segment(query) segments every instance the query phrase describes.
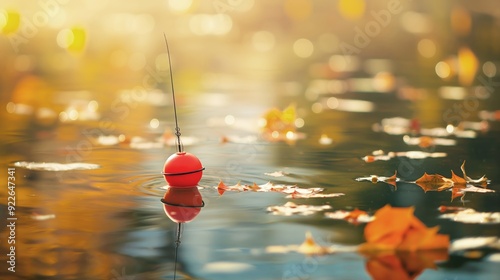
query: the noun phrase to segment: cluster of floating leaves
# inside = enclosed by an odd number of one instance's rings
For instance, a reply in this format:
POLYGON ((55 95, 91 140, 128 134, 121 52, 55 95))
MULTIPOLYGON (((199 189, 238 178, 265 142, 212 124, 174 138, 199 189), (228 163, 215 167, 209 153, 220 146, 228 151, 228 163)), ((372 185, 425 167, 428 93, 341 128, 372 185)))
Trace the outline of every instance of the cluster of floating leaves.
POLYGON ((67 163, 45 162, 32 162, 20 161, 13 164, 14 166, 31 170, 44 171, 62 171, 83 170, 87 170, 98 169, 100 166, 96 164, 86 163, 79 163, 81 162, 73 163, 67 163))
POLYGON ((383 182, 391 185, 395 187, 397 186, 396 182, 402 181, 402 182, 415 184, 424 190, 424 192, 431 191, 437 191, 452 190, 452 200, 458 197, 463 197, 468 192, 485 193, 490 192, 494 192, 494 190, 486 188, 490 181, 484 176, 478 179, 473 179, 467 176, 465 170, 465 160, 461 166, 463 177, 458 176, 451 170, 451 179, 439 174, 429 174, 425 173, 418 179, 414 181, 404 181, 397 177, 397 173, 389 177, 373 175, 356 178, 357 181, 369 181, 373 183, 383 182))
POLYGON ((242 184, 238 182, 237 184, 233 185, 227 185, 221 180, 216 187, 220 195, 222 195, 227 191, 231 191, 242 192, 246 191, 261 192, 275 192, 287 194, 286 198, 316 198, 335 197, 345 195, 342 193, 335 193, 323 194, 323 188, 301 188, 295 185, 274 184, 270 182, 260 185, 254 183, 251 185, 242 184))
POLYGON ((448 236, 443 234, 438 233, 439 227, 427 227, 420 220, 414 216, 414 207, 393 207, 386 205, 377 211, 368 223, 364 230, 364 235, 366 242, 358 246, 344 247, 331 245, 327 246, 320 245, 315 241, 310 232, 306 232, 305 240, 302 244, 298 245, 293 244, 280 246, 275 245, 266 247, 266 252, 271 253, 284 253, 295 252, 307 255, 322 255, 343 252, 351 252, 356 251, 368 257, 370 261, 382 257, 393 256, 400 261, 406 261, 401 257, 417 253, 420 255, 428 253, 438 253, 439 258, 435 259, 422 268, 426 268, 433 267, 434 260, 443 260, 448 258, 448 252, 458 252, 471 249, 485 247, 500 248, 499 238, 495 237, 466 238, 455 240, 450 247, 450 241, 448 236))

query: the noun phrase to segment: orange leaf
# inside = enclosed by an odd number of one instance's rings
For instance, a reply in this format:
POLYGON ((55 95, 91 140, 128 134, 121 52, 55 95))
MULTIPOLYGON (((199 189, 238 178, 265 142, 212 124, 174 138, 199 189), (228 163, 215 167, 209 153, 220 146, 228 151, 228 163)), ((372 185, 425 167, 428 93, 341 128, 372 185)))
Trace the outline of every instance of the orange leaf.
POLYGON ((366 225, 364 233, 367 242, 359 247, 360 252, 394 251, 403 252, 414 252, 419 250, 440 249, 447 249, 449 246, 449 236, 438 234, 439 227, 429 228, 413 215, 414 207, 402 208, 396 208, 386 205, 377 211, 374 216, 375 220, 366 225))
POLYGON ((366 269, 373 279, 378 280, 408 280, 413 279, 408 276, 408 274, 403 267, 399 258, 393 254, 388 255, 380 256, 369 260, 366 265, 366 269))
POLYGON ((435 235, 428 239, 424 240, 422 244, 420 244, 420 250, 430 250, 445 249, 449 248, 450 242, 449 237, 448 235, 440 234, 435 234, 435 235))
POLYGON ((413 252, 420 249, 421 245, 428 241, 433 239, 437 232, 439 228, 419 228, 421 229, 412 228, 407 231, 402 242, 398 247, 398 250, 403 251, 408 251, 413 252))
POLYGON ((430 190, 437 191, 441 191, 452 187, 453 183, 453 181, 441 175, 437 174, 432 174, 430 175, 424 172, 424 173, 425 174, 414 182, 418 185, 426 192, 430 190))
POLYGON ((439 250, 437 251, 430 251, 405 253, 399 252, 397 254, 393 253, 380 253, 372 255, 369 255, 369 259, 366 265, 367 270, 374 280, 401 279, 414 279, 423 272, 426 268, 436 268, 435 261, 442 261, 448 259, 448 251, 444 250, 439 250))
POLYGON ((450 179, 454 182, 453 183, 454 186, 459 185, 464 185, 465 187, 466 183, 466 180, 463 178, 457 175, 453 172, 453 169, 451 172, 452 174, 452 178, 450 179))
POLYGON ((394 208, 389 205, 387 205, 379 209, 375 214, 375 220, 369 223, 365 228, 364 234, 367 242, 376 242, 381 239, 386 235, 399 234, 403 234, 409 226, 410 224, 414 209, 412 207, 408 208, 394 208))
POLYGON ((451 201, 452 201, 456 198, 464 196, 465 192, 463 190, 466 188, 463 186, 459 186, 457 187, 453 187, 451 191, 452 191, 451 201))
POLYGON ((219 183, 217 188, 219 195, 223 195, 226 190, 227 190, 227 186, 223 183, 222 179, 219 183))

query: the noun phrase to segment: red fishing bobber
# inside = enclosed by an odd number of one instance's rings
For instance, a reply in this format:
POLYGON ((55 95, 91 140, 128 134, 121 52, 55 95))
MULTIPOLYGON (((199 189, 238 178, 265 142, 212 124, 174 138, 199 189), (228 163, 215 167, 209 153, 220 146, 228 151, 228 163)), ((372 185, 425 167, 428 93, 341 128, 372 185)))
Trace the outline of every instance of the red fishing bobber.
POLYGON ((166 192, 164 196, 161 200, 164 205, 164 210, 166 214, 173 222, 178 223, 186 223, 192 221, 200 212, 202 207, 204 207, 204 202, 200 193, 197 187, 181 188, 170 187, 166 192))
POLYGON ((171 188, 186 188, 193 187, 197 186, 202 177, 202 172, 204 169, 200 161, 197 157, 190 153, 184 152, 177 152, 169 157, 166 161, 163 168, 163 174, 167 182, 171 188))

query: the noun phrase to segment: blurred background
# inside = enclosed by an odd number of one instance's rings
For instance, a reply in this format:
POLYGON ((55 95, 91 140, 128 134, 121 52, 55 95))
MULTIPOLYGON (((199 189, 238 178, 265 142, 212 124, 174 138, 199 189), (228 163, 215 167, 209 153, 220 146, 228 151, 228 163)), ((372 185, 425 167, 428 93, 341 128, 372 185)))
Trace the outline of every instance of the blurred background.
MULTIPOLYGON (((270 3, 250 0, 178 1, 87 1, 83 4, 72 1, 13 1, 3 0, 0 18, 1 36, 1 101, 6 113, 33 113, 34 121, 44 125, 91 117, 93 112, 103 115, 113 110, 113 102, 127 95, 131 102, 148 100, 152 105, 166 102, 160 93, 168 90, 168 61, 163 40, 163 33, 167 34, 172 48, 174 78, 178 91, 186 95, 209 91, 227 94, 244 91, 251 95, 262 94, 260 101, 273 105, 274 100, 284 95, 316 101, 317 93, 342 93, 346 91, 385 92, 397 91, 399 98, 415 99, 424 94, 418 89, 449 85, 440 93, 450 99, 464 98, 464 86, 483 86, 477 96, 489 95, 487 82, 496 75, 499 52, 498 12, 493 1, 470 2, 466 1, 353 1, 278 1, 270 3), (320 84, 324 78, 335 82, 320 84), (266 93, 257 93, 271 84, 266 93)), ((440 114, 434 122, 442 122, 440 114)))
MULTIPOLYGON (((141 280, 171 277, 174 224, 165 219, 158 201, 165 184, 159 172, 167 156, 173 152, 173 122, 169 63, 163 35, 168 37, 181 128, 185 149, 198 155, 207 169, 201 184, 208 189, 222 179, 232 184, 270 181, 263 173, 284 170, 293 176, 273 180, 310 187, 319 185, 333 191, 349 194, 334 207, 375 210, 386 204, 416 207, 416 214, 429 225, 439 224, 452 238, 477 234, 500 234, 494 227, 475 228, 437 221, 434 211, 444 201, 449 202, 449 194, 430 194, 424 202, 421 189, 373 190, 363 192, 353 186, 355 177, 371 174, 392 175, 395 169, 406 180, 415 180, 424 172, 448 175, 451 168, 459 175, 459 165, 466 159, 468 175, 475 178, 487 173, 497 191, 500 177, 499 124, 500 10, 496 1, 324 0, 257 1, 253 0, 95 0, 81 1, 59 0, 0 0, 0 153, 2 164, 17 164, 17 213, 26 217, 18 227, 20 277, 55 279, 123 279, 127 275, 141 280), (376 151, 403 151, 416 149, 425 152, 444 152, 449 156, 441 159, 393 160, 370 163, 362 158, 376 151), (456 141, 442 147, 436 142, 411 146, 409 137, 422 135, 456 141), (85 165, 59 172, 68 166, 33 166, 28 163, 97 163, 98 169, 85 165)), ((362 243, 362 228, 334 223, 335 229, 320 217, 289 222, 270 217, 261 210, 273 203, 283 203, 283 197, 254 195, 251 202, 238 195, 225 195, 219 199, 214 191, 204 190, 207 207, 186 233, 185 257, 180 259, 184 274, 203 279, 234 279, 234 274, 202 265, 230 259, 251 264, 241 271, 251 279, 279 279, 287 262, 301 262, 300 257, 271 258, 221 250, 228 247, 260 248, 265 244, 297 243, 303 240, 304 230, 313 227, 326 241, 353 244, 362 243), (266 242, 256 237, 263 232, 270 237, 266 242)), ((498 212, 498 196, 469 195, 468 207, 498 212)), ((357 271, 353 279, 367 279, 361 259, 356 259, 357 271)), ((327 261, 316 270, 323 277, 331 277, 327 261)), ((428 277, 454 276, 441 270, 428 277)), ((340 264, 351 262, 339 256, 333 263, 340 264)), ((490 266, 483 275, 495 272, 490 266)), ((2 189, 2 204, 7 198, 2 189)))

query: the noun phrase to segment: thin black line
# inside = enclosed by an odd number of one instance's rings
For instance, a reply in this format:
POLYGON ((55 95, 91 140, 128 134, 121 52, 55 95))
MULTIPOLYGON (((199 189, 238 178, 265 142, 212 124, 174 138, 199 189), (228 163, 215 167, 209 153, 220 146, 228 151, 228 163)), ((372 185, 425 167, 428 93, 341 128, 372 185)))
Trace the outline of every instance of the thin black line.
POLYGON ((175 254, 174 272, 174 280, 176 279, 177 265, 178 249, 181 242, 181 228, 182 224, 180 223, 178 223, 177 232, 177 238, 175 242, 176 243, 175 254))
POLYGON ((173 176, 184 175, 191 174, 203 171, 204 170, 206 169, 203 166, 201 169, 190 171, 174 173, 167 173, 163 172, 162 174, 166 176, 173 176))
POLYGON ((171 206, 183 207, 190 208, 201 208, 205 206, 205 203, 202 199, 202 205, 198 206, 192 206, 180 204, 176 204, 167 202, 163 199, 161 199, 161 202, 164 204, 171 206))

